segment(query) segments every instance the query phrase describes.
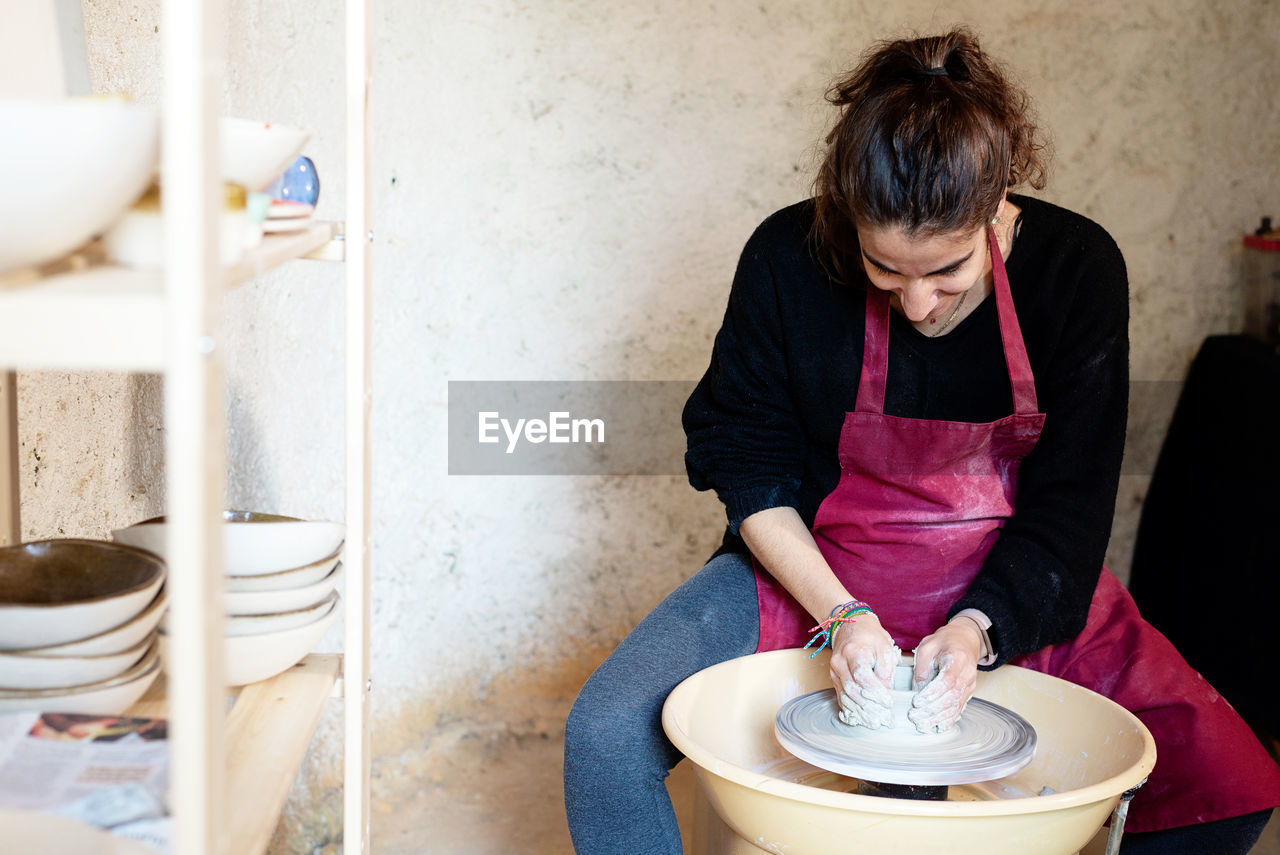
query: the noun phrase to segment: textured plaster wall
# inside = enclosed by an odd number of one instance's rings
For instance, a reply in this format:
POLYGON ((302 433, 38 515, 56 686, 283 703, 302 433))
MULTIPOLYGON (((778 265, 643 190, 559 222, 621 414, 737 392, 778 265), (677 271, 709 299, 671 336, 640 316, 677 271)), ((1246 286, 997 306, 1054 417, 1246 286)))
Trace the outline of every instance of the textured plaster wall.
MULTIPOLYGON (((374 505, 375 828, 526 740, 556 739, 575 688, 630 627, 712 551, 724 516, 716 501, 673 477, 449 477, 446 473, 446 381, 453 379, 695 379, 704 368, 740 246, 759 219, 804 195, 827 112, 820 97, 827 81, 874 38, 968 22, 1025 80, 1057 145, 1049 198, 1097 219, 1115 235, 1130 264, 1134 379, 1165 382, 1137 410, 1108 562, 1125 574, 1143 492, 1179 379, 1203 336, 1239 328, 1239 235, 1277 202, 1280 118, 1262 73, 1280 45, 1280 24, 1267 0, 1103 3, 772 0, 708 3, 656 0, 435 3, 383 0, 376 4, 375 134, 376 290, 374 505)), ((341 517, 341 268, 300 261, 232 293, 226 304, 230 505, 308 516, 341 517)), ((28 374, 20 382, 24 534, 99 535, 163 509, 161 385, 156 377, 28 374)), ((341 3, 232 0, 228 44, 228 113, 310 126, 323 185, 321 216, 342 216, 341 3)), ((157 0, 84 0, 94 89, 130 92, 141 102, 159 102, 160 27, 157 0)), ((339 825, 340 716, 332 705, 274 846, 279 853, 333 849, 339 825)))

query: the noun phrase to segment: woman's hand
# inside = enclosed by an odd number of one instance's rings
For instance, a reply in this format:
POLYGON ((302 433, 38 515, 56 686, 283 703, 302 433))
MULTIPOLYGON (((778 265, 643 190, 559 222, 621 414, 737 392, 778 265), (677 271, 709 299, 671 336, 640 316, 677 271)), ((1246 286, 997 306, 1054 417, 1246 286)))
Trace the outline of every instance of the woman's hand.
POLYGON ((945 731, 956 723, 976 688, 977 664, 982 655, 983 644, 981 632, 976 624, 967 618, 957 617, 921 641, 915 652, 915 667, 913 685, 917 692, 907 717, 924 733, 945 731))
POLYGON ((850 725, 861 725, 871 729, 892 726, 892 700, 889 691, 900 653, 892 638, 882 627, 874 614, 862 614, 855 617, 853 623, 841 622, 834 630, 830 663, 830 675, 839 700, 841 721, 850 725))

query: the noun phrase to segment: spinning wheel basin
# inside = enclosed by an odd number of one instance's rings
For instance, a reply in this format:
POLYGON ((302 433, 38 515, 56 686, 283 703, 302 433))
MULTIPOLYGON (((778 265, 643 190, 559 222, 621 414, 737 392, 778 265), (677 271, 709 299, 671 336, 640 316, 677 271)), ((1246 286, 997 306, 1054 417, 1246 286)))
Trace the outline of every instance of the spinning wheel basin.
POLYGON ((781 650, 735 659, 697 673, 677 686, 664 705, 663 724, 669 738, 692 761, 699 785, 720 819, 746 848, 722 847, 720 852, 774 851, 797 855, 827 855, 840 840, 856 846, 862 855, 944 852, 954 855, 1072 855, 1081 849, 1109 817, 1123 792, 1141 783, 1155 764, 1155 746, 1149 732, 1135 716, 1102 696, 1057 678, 1009 665, 980 674, 976 696, 1015 710, 1032 724, 1040 740, 1033 761, 1014 775, 981 784, 953 787, 948 802, 918 802, 857 795, 855 780, 819 770, 789 755, 774 738, 774 719, 779 707, 791 698, 829 686, 826 654, 810 659, 804 650, 781 650))

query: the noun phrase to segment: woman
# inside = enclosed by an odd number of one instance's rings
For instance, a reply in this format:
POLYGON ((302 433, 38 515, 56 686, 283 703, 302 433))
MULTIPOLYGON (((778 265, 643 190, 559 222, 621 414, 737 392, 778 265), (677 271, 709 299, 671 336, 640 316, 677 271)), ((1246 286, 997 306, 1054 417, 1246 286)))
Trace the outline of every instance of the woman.
POLYGON ((831 676, 846 721, 877 727, 886 723, 888 674, 901 649, 915 649, 918 696, 910 717, 920 729, 950 727, 975 689, 977 670, 1012 662, 1085 685, 1136 712, 1156 736, 1158 765, 1131 807, 1123 852, 1246 853, 1280 800, 1280 772, 1230 706, 1138 614, 1126 591, 1102 565, 1117 488, 1127 405, 1127 283, 1123 259, 1111 238, 1093 222, 1048 203, 1008 193, 1023 182, 1042 188, 1044 169, 1025 94, 1010 84, 968 33, 879 45, 829 96, 840 109, 812 200, 780 211, 761 224, 744 249, 709 368, 686 406, 687 464, 694 487, 716 489, 727 508, 729 531, 715 557, 652 612, 590 678, 566 727, 566 809, 578 853, 679 853, 679 835, 662 779, 680 757, 661 732, 660 709, 670 688, 701 668, 756 651, 803 645, 816 623, 828 628, 831 676))

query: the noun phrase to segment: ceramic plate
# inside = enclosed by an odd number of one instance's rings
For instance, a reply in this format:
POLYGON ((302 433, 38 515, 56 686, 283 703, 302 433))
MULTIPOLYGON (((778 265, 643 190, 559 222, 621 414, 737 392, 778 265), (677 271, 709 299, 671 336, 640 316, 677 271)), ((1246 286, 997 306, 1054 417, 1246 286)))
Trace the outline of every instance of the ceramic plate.
POLYGON ((303 202, 284 200, 271 200, 268 209, 268 217, 272 219, 308 217, 314 210, 314 206, 303 202))
POLYGON ((812 765, 847 776, 884 783, 938 786, 988 781, 1011 775, 1032 761, 1036 744, 1036 733, 1027 720, 1004 707, 979 698, 971 699, 956 726, 943 734, 920 734, 912 727, 873 730, 841 723, 834 689, 826 689, 795 697, 780 707, 775 722, 775 735, 784 749, 812 765))
POLYGON ((262 224, 263 232, 268 234, 285 232, 300 231, 309 228, 313 222, 312 217, 299 217, 297 218, 273 218, 265 220, 262 224))

